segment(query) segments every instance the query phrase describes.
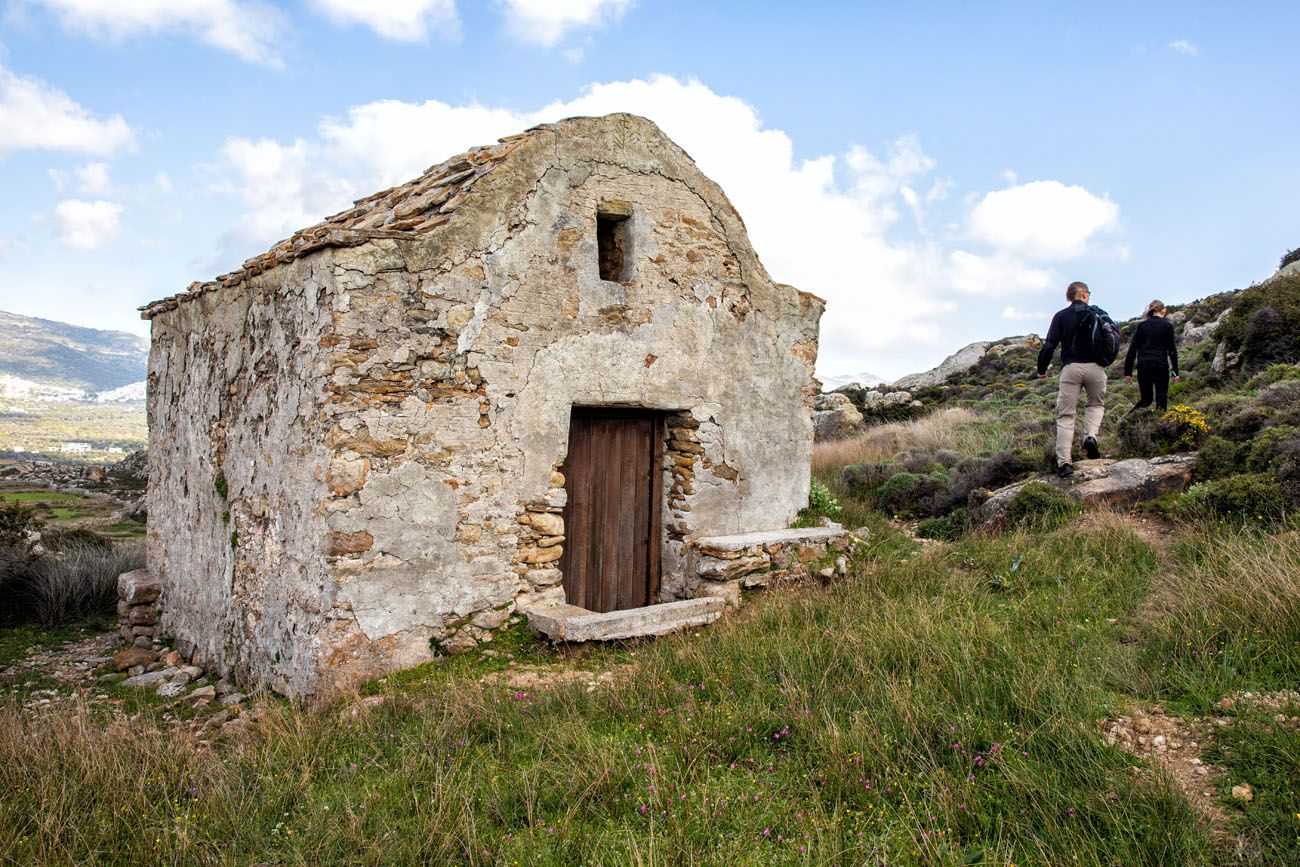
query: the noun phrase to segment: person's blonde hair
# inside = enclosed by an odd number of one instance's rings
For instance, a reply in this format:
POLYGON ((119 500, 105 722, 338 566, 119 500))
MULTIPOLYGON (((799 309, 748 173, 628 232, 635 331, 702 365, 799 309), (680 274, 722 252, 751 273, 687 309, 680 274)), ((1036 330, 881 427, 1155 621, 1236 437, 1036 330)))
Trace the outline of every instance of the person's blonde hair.
POLYGON ((1143 315, 1143 319, 1148 319, 1157 313, 1165 309, 1163 302, 1157 299, 1150 302, 1143 315))

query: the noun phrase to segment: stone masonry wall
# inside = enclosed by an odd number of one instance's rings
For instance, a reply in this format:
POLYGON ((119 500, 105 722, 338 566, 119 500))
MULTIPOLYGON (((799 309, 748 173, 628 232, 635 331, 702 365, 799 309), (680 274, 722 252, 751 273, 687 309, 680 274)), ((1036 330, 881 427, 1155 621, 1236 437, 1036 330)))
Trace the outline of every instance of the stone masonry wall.
POLYGON ((511 145, 510 160, 459 195, 456 217, 425 237, 386 238, 318 251, 156 316, 150 426, 178 443, 151 484, 151 515, 184 504, 150 529, 150 566, 163 574, 163 628, 196 644, 201 655, 287 693, 317 695, 484 640, 518 608, 564 601, 557 561, 563 552, 564 462, 572 406, 638 406, 666 413, 662 600, 690 598, 702 580, 687 561, 689 538, 784 528, 806 502, 820 299, 772 282, 749 246, 740 220, 719 189, 649 122, 615 116, 567 121, 511 145), (599 279, 595 222, 603 207, 623 213, 627 281, 599 279), (229 494, 218 498, 212 475, 223 466, 229 494), (201 528, 192 544, 172 537, 191 525, 201 528))
POLYGON ((483 194, 482 213, 500 215, 480 228, 483 234, 431 249, 419 244, 380 242, 340 254, 328 442, 334 449, 330 500, 326 504, 339 609, 352 612, 367 640, 400 643, 415 657, 433 642, 455 650, 482 640, 518 606, 563 601, 558 561, 564 540, 562 465, 572 406, 640 406, 668 411, 663 601, 692 596, 699 579, 681 559, 686 536, 784 527, 806 501, 811 427, 808 403, 821 302, 771 282, 751 254, 730 206, 688 166, 622 149, 619 162, 592 162, 586 149, 525 148, 513 157, 526 165, 483 194), (624 284, 599 280, 594 226, 597 213, 607 201, 632 204, 627 229, 633 276, 624 284))
POLYGON ((317 672, 315 642, 325 626, 322 603, 329 595, 317 513, 324 490, 324 453, 317 415, 324 396, 323 363, 318 347, 330 323, 327 305, 333 252, 325 251, 218 294, 209 294, 152 320, 153 337, 149 367, 150 476, 147 548, 149 568, 162 587, 160 630, 196 663, 292 694, 311 690, 317 672))

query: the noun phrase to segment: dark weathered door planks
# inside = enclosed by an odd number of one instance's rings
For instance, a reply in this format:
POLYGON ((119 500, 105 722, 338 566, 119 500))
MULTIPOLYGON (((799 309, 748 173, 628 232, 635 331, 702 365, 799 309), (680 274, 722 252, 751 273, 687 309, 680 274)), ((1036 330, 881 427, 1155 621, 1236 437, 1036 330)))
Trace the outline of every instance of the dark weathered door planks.
POLYGON ((643 410, 574 408, 571 420, 569 451, 563 469, 569 502, 565 508, 565 551, 559 562, 568 603, 595 611, 610 611, 644 606, 656 601, 659 589, 662 481, 663 415, 643 410))

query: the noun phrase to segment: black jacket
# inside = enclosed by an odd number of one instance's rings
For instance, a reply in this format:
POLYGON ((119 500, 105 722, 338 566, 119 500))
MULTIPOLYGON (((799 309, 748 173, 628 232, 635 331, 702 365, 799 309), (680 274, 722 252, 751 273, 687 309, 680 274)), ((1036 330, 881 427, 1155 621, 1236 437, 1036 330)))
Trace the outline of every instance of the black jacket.
POLYGON ((1037 368, 1040 375, 1045 373, 1050 365, 1057 345, 1061 345, 1061 360, 1062 366, 1077 362, 1091 362, 1095 359, 1076 357, 1074 349, 1075 332, 1082 317, 1089 305, 1081 301, 1074 301, 1066 308, 1059 311, 1054 315, 1038 357, 1037 368))
POLYGON ((1152 316, 1139 323, 1132 337, 1125 360, 1124 375, 1131 376, 1135 365, 1140 368, 1149 367, 1170 367, 1176 376, 1179 368, 1176 344, 1175 326, 1162 317, 1152 316))

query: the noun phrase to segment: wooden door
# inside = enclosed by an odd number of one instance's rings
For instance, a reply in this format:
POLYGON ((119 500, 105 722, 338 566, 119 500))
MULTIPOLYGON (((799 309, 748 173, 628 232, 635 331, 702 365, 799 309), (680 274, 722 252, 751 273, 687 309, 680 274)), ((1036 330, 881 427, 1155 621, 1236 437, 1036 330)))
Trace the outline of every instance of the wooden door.
POLYGON ((648 411, 573 409, 568 454, 563 469, 568 500, 564 512, 566 537, 563 555, 559 562, 568 603, 597 612, 643 607, 657 600, 659 576, 662 416, 648 411))

